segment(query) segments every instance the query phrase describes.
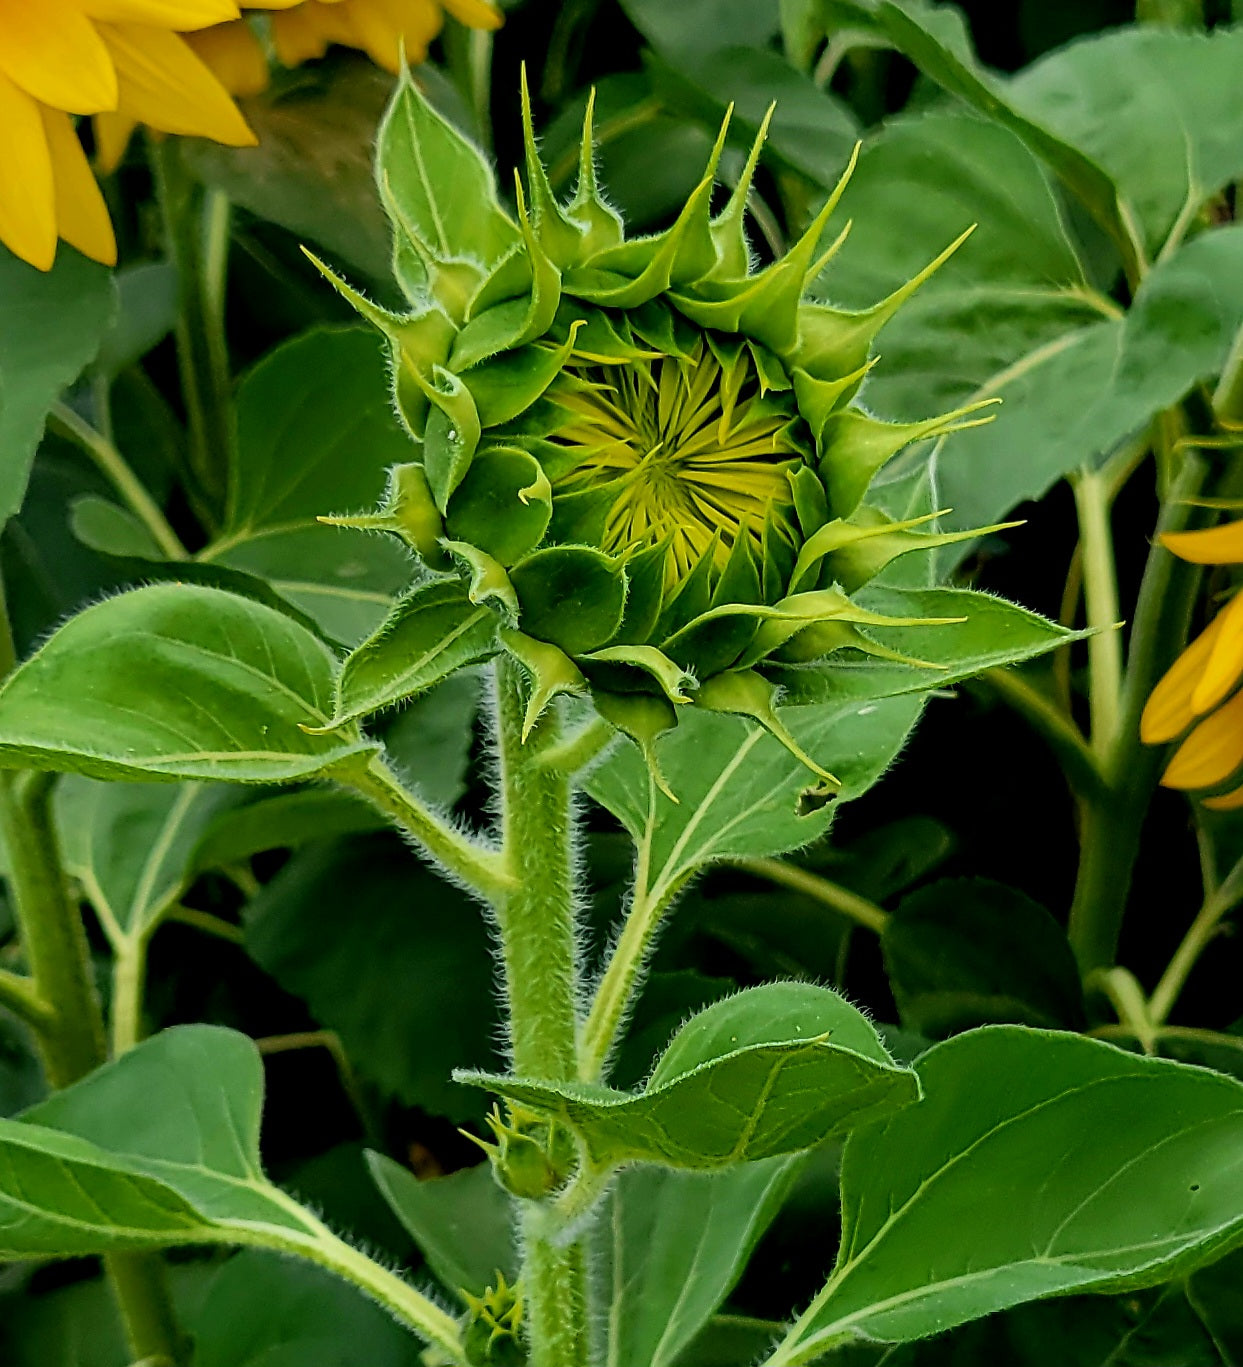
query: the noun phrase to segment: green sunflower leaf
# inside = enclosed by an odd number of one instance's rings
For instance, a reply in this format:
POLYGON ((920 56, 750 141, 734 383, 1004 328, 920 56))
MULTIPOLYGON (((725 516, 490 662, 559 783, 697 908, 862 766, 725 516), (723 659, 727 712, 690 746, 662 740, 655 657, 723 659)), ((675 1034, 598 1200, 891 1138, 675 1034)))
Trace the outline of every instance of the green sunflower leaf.
POLYGON ((517 225, 501 207, 491 165, 481 152, 442 116, 424 97, 411 74, 407 72, 382 124, 379 137, 377 177, 383 199, 399 230, 427 261, 442 262, 474 258, 485 267, 496 262, 522 241, 517 225))
POLYGON ((486 605, 472 603, 465 589, 455 581, 438 580, 418 586, 398 603, 382 628, 347 657, 338 678, 334 715, 322 728, 329 732, 424 692, 460 668, 487 659, 497 651, 497 615, 486 605))
POLYGON ((589 1164, 600 1172, 628 1162, 656 1163, 668 1167, 708 1170, 799 1151, 914 1102, 920 1093, 913 1074, 893 1063, 867 1019, 832 991, 805 983, 775 983, 747 990, 712 1006, 692 1018, 671 1041, 643 1090, 634 1094, 583 1084, 552 1084, 474 1073, 455 1076, 560 1119, 576 1133, 589 1164))
POLYGON ((1243 1084, 1204 1069, 1134 1055, 1080 1036, 999 1025, 965 1033, 925 1053, 915 1065, 925 1096, 920 1103, 848 1138, 842 1160, 842 1241, 830 1280, 767 1361, 767 1367, 796 1367, 851 1341, 891 1343, 917 1339, 1025 1301, 1080 1291, 1126 1290, 1159 1283, 1206 1263, 1243 1238, 1243 1190, 1237 1176, 1243 1138, 1243 1084))
POLYGON ((49 409, 95 354, 117 307, 110 272, 73 252, 62 249, 52 270, 45 273, 21 261, 0 245, 0 452, 0 526, 21 507, 30 469, 49 409))
POLYGON ((14 1120, 0 1121, 0 1259, 87 1254, 185 1244, 244 1242, 288 1245, 314 1240, 318 1222, 266 1181, 260 1168, 258 1144, 263 1088, 261 1059, 251 1040, 234 1032, 207 1025, 169 1029, 14 1120))
POLYGON ((98 603, 69 621, 0 687, 0 764, 83 773, 93 777, 217 779, 244 782, 286 782, 364 762, 373 748, 356 734, 312 734, 330 721, 336 660, 326 646, 306 629, 274 609, 224 591, 183 584, 157 584, 98 603))

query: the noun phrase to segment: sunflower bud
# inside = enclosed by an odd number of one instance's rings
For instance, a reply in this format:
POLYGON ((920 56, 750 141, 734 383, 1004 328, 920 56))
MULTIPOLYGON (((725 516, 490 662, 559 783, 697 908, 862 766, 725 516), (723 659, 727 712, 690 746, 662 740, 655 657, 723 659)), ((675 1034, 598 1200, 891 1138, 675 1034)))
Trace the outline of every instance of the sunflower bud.
MULTIPOLYGON (((896 521, 863 502, 873 477, 904 445, 986 421, 979 404, 913 424, 882 423, 852 402, 868 370, 871 340, 907 297, 957 248, 958 241, 886 300, 865 311, 842 311, 807 294, 845 238, 820 246, 851 169, 798 241, 783 257, 757 269, 743 228, 746 202, 765 138, 766 119, 735 189, 717 214, 710 206, 729 116, 698 185, 670 228, 632 239, 596 186, 590 101, 583 131, 576 193, 564 204, 554 196, 537 148, 524 81, 525 178, 516 184, 516 218, 504 211, 484 157, 428 105, 407 75, 381 132, 379 181, 396 233, 396 269, 412 305, 405 315, 383 311, 329 276, 390 342, 395 402, 415 444, 413 461, 394 473, 388 505, 373 515, 329 520, 393 532, 411 546, 429 573, 363 653, 400 639, 428 654, 471 631, 470 661, 508 651, 531 679, 528 726, 558 693, 590 693, 602 715, 649 749, 687 705, 753 717, 830 783, 833 778, 801 753, 778 716, 767 664, 812 661, 844 648, 898 660, 868 629, 917 624, 868 612, 849 595, 896 557, 963 537, 920 529, 930 518, 896 521), (456 615, 446 609, 444 579, 456 582, 456 615), (496 630, 479 634, 479 607, 488 607, 496 630)), ((445 646, 444 659, 466 664, 463 648, 445 646)))
POLYGON ((528 1358, 521 1342, 522 1298, 519 1286, 510 1287, 502 1274, 498 1272, 496 1284, 480 1296, 465 1295, 468 1307, 464 1328, 463 1341, 466 1359, 474 1367, 523 1367, 528 1358))

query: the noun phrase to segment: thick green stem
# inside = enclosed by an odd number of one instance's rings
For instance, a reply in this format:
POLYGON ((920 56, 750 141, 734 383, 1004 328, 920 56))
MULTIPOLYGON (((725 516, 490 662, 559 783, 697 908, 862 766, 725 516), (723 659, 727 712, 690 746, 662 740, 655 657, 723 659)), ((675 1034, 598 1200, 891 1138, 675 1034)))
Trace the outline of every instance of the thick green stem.
MULTIPOLYGON (((522 1077, 562 1081, 575 1077, 579 970, 573 837, 572 789, 568 774, 541 761, 559 742, 559 724, 554 713, 546 713, 523 740, 526 687, 517 665, 502 659, 496 668, 496 719, 503 845, 510 888, 498 905, 513 1072, 522 1077)), ((585 1259, 582 1244, 554 1239, 555 1221, 548 1210, 527 1202, 522 1215, 523 1280, 532 1367, 587 1367, 589 1346, 585 1259)))
MULTIPOLYGON (((106 1059, 105 1029, 99 1001, 92 979, 89 948, 79 910, 70 895, 60 856, 51 807, 52 778, 44 774, 0 775, 0 829, 9 858, 8 876, 22 943, 38 996, 47 1004, 48 1014, 35 1033, 50 1086, 66 1087, 98 1068, 106 1059)), ((157 1254, 112 1254, 104 1262, 134 1356, 176 1364, 185 1361, 187 1346, 177 1324, 162 1262, 157 1254)))
POLYGON ((1120 616, 1111 523, 1111 503, 1109 487, 1103 473, 1083 469, 1073 482, 1083 551, 1084 594, 1087 622, 1094 634, 1088 639, 1092 749, 1098 757, 1108 754, 1117 735, 1120 718, 1123 666, 1122 640, 1118 629, 1120 616))
POLYGON ((1160 544, 1159 535, 1197 525, 1205 514, 1187 502, 1198 494, 1207 475, 1207 463, 1197 451, 1188 451, 1163 507, 1141 585, 1113 743, 1100 758, 1106 793, 1083 804, 1082 853, 1068 933, 1084 975, 1114 963, 1143 822, 1162 761, 1162 751, 1141 743, 1138 723, 1148 696, 1173 659, 1185 637, 1200 578, 1199 568, 1175 557, 1160 544))
POLYGON ((37 1036, 49 1084, 58 1089, 69 1085, 97 1068, 107 1057, 102 1012, 92 979, 89 949, 79 910, 72 900, 60 861, 51 808, 51 778, 40 774, 4 774, 0 776, 0 829, 9 859, 8 876, 23 949, 39 996, 48 1003, 52 1015, 37 1036))

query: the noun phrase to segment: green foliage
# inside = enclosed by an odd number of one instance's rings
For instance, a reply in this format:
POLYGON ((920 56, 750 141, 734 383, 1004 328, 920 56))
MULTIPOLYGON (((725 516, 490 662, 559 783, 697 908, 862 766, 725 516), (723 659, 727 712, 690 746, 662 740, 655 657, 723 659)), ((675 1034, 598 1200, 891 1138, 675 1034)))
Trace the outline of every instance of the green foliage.
POLYGON ((79 257, 64 255, 51 272, 44 275, 0 248, 0 452, 0 526, 21 507, 31 464, 50 409, 93 357, 112 318, 117 302, 109 273, 79 257))
POLYGON ((712 1169, 803 1150, 915 1100, 919 1092, 910 1072, 896 1067, 866 1019, 834 993, 811 985, 771 984, 736 995, 691 1018, 660 1056, 644 1088, 635 1095, 572 1084, 553 1085, 467 1072, 461 1077, 565 1122, 578 1138, 587 1170, 604 1171, 634 1161, 691 1169, 712 1169))
POLYGON ((0 753, 11 765, 31 764, 104 778, 143 777, 228 779, 244 782, 289 781, 361 761, 370 748, 358 738, 314 733, 303 728, 324 728, 331 715, 334 658, 324 644, 296 622, 261 604, 226 592, 184 585, 156 585, 99 603, 70 621, 0 689, 0 753))
POLYGON ((843 1243, 828 1284, 777 1351, 773 1363, 809 1362, 830 1346, 858 1336, 899 1343, 1029 1299, 1078 1289, 1149 1285, 1209 1260, 1238 1241, 1243 1212, 1231 1171, 1239 1140, 1241 1087, 1232 1079, 1126 1054, 1083 1038, 995 1027, 967 1033, 928 1052, 916 1065, 925 1100, 847 1142, 842 1167, 843 1243), (941 1234, 949 1219, 965 1221, 964 1238, 948 1246, 941 1234), (1152 1223, 1161 1208, 1159 1233, 1152 1223))
MULTIPOLYGON (((1152 800, 1164 756, 1138 736, 1144 700, 1187 640, 1234 602, 1234 558, 1205 574, 1169 554, 1160 536, 1236 516, 1243 393, 1243 101, 1237 77, 1243 32, 1222 3, 951 4, 924 0, 693 0, 507 4, 497 33, 469 32, 455 3, 426 60, 393 78, 338 45, 245 101, 257 149, 136 139, 106 190, 121 261, 111 275, 65 245, 46 275, 0 251, 0 1254, 0 1359, 17 1367, 786 1367, 823 1360, 847 1367, 1233 1367, 1243 1359, 1239 1314, 1243 1053, 1237 938, 1226 935, 1243 887, 1238 813, 1152 800)), ((275 48, 297 10, 249 19, 275 48)))

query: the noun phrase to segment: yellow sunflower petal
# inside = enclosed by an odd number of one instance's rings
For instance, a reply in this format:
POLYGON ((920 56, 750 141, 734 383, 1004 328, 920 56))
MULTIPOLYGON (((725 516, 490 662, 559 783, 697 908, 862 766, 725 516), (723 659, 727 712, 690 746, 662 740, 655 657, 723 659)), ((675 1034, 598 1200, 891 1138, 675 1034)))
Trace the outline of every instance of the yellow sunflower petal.
POLYGON ((106 265, 115 265, 117 258, 116 240, 107 208, 71 118, 63 112, 44 107, 41 112, 53 169, 56 214, 59 236, 85 255, 106 265))
POLYGON ((1243 806, 1243 786, 1222 795, 1204 800, 1204 805, 1210 809, 1222 811, 1237 810, 1243 806))
POLYGON ((1141 739, 1148 744, 1162 743, 1182 734, 1197 717, 1192 705, 1192 698, 1223 623, 1220 613, 1199 637, 1189 644, 1153 690, 1144 709, 1140 724, 1141 739))
POLYGON ((54 108, 84 115, 115 108, 117 100, 117 79, 107 48, 88 19, 75 7, 51 5, 41 0, 0 0, 0 69, 31 96, 54 108))
POLYGON ((335 34, 338 26, 329 6, 310 3, 304 3, 288 11, 274 14, 272 18, 272 35, 277 58, 286 67, 296 67, 307 61, 322 57, 331 43, 337 41, 335 34))
POLYGON ((165 30, 189 31, 238 18, 239 10, 235 0, 79 0, 88 16, 111 23, 128 23, 149 24, 165 30))
POLYGON ((137 125, 136 119, 117 113, 103 113, 95 116, 92 121, 94 135, 96 167, 100 174, 109 174, 120 165, 137 125))
POLYGON ((206 137, 234 146, 254 146, 256 139, 234 103, 210 71, 177 34, 146 26, 100 24, 99 29, 113 56, 120 81, 119 112, 163 132, 206 137))
POLYGON ((1220 626, 1202 674, 1192 693, 1191 705, 1196 714, 1200 715, 1212 709, 1233 691, 1243 673, 1243 594, 1239 594, 1217 615, 1220 626))
POLYGON ((1164 786, 1182 789, 1209 788, 1224 782, 1243 764, 1243 693, 1237 695, 1198 725, 1177 750, 1160 781, 1164 786))
POLYGON ((256 34, 244 20, 237 20, 185 36, 186 41, 195 53, 209 68, 229 93, 235 96, 257 95, 267 88, 269 77, 267 60, 256 34))
POLYGON ((3 131, 4 151, 0 158, 0 239, 17 257, 42 270, 49 270, 54 262, 57 242, 54 183, 51 158, 38 104, 0 71, 0 127, 3 131))
POLYGON ((1163 534, 1160 539, 1162 544, 1178 557, 1190 562, 1202 564, 1232 564, 1243 563, 1243 519, 1208 529, 1189 532, 1163 534))
POLYGON ((443 13, 434 0, 346 0, 342 12, 348 19, 356 35, 356 44, 378 65, 394 73, 400 69, 403 52, 407 62, 418 63, 426 56, 428 44, 437 36, 443 24, 443 13))
POLYGON ((454 18, 467 27, 486 30, 496 30, 503 24, 503 15, 499 9, 485 0, 443 0, 444 7, 454 18))

